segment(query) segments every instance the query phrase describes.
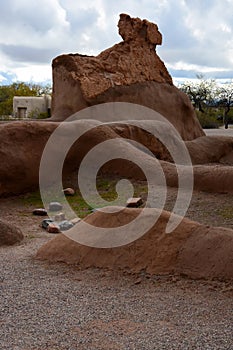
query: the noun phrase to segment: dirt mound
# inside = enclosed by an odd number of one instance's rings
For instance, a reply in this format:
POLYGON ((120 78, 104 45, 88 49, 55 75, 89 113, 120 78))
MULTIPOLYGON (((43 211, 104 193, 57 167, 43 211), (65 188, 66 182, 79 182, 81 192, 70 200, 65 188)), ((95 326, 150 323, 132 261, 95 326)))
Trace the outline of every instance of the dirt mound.
POLYGON ((146 106, 160 113, 174 125, 184 140, 190 140, 205 135, 197 119, 193 108, 188 97, 172 84, 172 79, 164 64, 155 51, 157 45, 161 45, 162 37, 156 24, 137 18, 132 18, 128 15, 122 14, 119 21, 119 33, 122 37, 123 41, 104 51, 96 57, 76 54, 63 55, 56 57, 53 61, 53 93, 52 120, 60 121, 89 106, 107 102, 128 102, 146 106))
POLYGON ((12 245, 21 241, 24 237, 20 229, 9 223, 2 220, 0 220, 0 246, 8 245, 12 245))
MULTIPOLYGON (((113 248, 95 248, 82 245, 62 234, 60 234, 40 248, 35 258, 46 260, 53 262, 64 262, 68 264, 75 264, 82 268, 92 267, 116 269, 120 269, 135 272, 144 271, 150 274, 184 274, 193 278, 204 278, 233 279, 233 258, 232 254, 233 246, 233 231, 229 229, 220 228, 211 228, 189 220, 184 218, 179 226, 170 234, 165 233, 165 229, 171 213, 163 211, 157 223, 145 234, 140 238, 135 241, 124 246, 113 248)), ((126 209, 118 213, 110 213, 96 212, 92 214, 85 219, 87 223, 97 227, 116 227, 124 225, 140 214, 141 209, 126 209)), ((156 209, 148 209, 146 211, 146 217, 142 220, 150 220, 151 216, 155 214, 156 209)), ((130 235, 135 233, 127 230, 124 235, 130 235)))

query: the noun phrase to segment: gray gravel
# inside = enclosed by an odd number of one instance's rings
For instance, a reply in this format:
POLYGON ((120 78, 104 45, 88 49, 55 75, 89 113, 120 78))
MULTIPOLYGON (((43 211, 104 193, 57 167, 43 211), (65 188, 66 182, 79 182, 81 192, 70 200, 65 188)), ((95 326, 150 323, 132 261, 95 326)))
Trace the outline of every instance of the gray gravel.
POLYGON ((207 136, 232 136, 233 138, 233 125, 230 125, 228 129, 226 129, 223 127, 222 127, 218 129, 204 129, 204 133, 205 132, 207 136))
POLYGON ((161 349, 191 349, 210 350, 233 349, 233 298, 232 285, 218 282, 192 281, 179 278, 156 276, 149 278, 143 275, 139 276, 94 269, 90 269, 83 271, 62 264, 52 265, 34 260, 33 256, 37 248, 49 238, 42 236, 38 238, 27 239, 24 244, 13 247, 0 248, 1 271, 0 282, 1 305, 0 330, 0 350, 71 350, 82 349, 89 350, 104 349, 108 350, 135 349, 140 350, 161 349))

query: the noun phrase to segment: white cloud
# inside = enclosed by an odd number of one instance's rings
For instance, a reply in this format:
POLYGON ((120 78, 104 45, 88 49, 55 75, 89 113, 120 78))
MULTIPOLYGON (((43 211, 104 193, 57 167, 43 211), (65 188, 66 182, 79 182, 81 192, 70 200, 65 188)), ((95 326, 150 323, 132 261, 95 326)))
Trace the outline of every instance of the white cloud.
POLYGON ((6 77, 4 77, 1 73, 0 75, 0 82, 3 82, 4 84, 4 80, 6 82, 7 81, 6 77))
POLYGON ((167 67, 170 68, 177 70, 187 70, 194 71, 202 73, 209 73, 218 71, 221 72, 226 72, 230 71, 230 70, 226 68, 212 67, 202 65, 192 64, 187 63, 182 61, 179 61, 174 64, 167 64, 167 67))
POLYGON ((120 13, 127 13, 135 17, 145 18, 158 24, 159 28, 163 35, 163 46, 156 49, 174 76, 182 71, 195 75, 197 71, 218 74, 230 72, 233 61, 233 41, 232 37, 233 27, 232 17, 233 9, 233 0, 162 0, 158 1, 150 0, 137 1, 133 0, 87 0, 83 1, 63 0, 42 0, 38 2, 25 0, 9 0, 1 4, 0 41, 0 71, 16 73, 19 79, 37 79, 41 70, 41 77, 51 77, 51 60, 59 54, 73 52, 92 54, 97 54, 101 51, 121 40, 118 34, 117 22, 120 13))
POLYGON ((34 82, 43 82, 52 79, 50 66, 44 65, 33 65, 27 66, 28 65, 21 67, 15 69, 15 73, 17 77, 17 80, 21 81, 34 82))

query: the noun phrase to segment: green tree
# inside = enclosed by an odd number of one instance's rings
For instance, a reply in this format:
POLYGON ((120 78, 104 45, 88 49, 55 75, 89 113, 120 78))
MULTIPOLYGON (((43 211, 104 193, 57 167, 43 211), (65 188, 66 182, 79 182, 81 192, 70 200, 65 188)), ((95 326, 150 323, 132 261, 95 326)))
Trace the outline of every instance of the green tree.
POLYGON ((3 115, 11 115, 13 111, 13 97, 16 96, 42 96, 46 94, 51 94, 51 86, 49 85, 44 86, 42 85, 29 83, 19 82, 15 82, 10 85, 6 85, 0 86, 0 116, 3 115))

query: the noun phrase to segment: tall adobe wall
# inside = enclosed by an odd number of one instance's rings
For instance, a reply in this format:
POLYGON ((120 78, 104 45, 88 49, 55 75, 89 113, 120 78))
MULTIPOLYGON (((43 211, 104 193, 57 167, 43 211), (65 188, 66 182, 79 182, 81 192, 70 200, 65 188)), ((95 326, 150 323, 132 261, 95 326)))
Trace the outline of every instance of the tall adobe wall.
POLYGON ((77 54, 62 55, 55 58, 52 63, 53 71, 53 93, 52 120, 61 121, 78 111, 89 106, 101 103, 118 101, 135 103, 149 107, 160 113, 174 125, 184 140, 190 140, 205 135, 196 117, 192 106, 187 96, 174 86, 171 78, 163 62, 156 53, 156 45, 162 45, 162 36, 156 24, 137 18, 132 18, 128 15, 121 13, 118 28, 123 41, 102 52, 97 56, 88 56, 77 54))

